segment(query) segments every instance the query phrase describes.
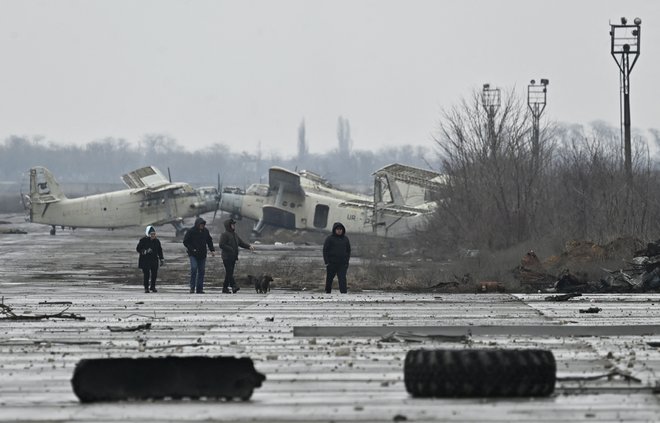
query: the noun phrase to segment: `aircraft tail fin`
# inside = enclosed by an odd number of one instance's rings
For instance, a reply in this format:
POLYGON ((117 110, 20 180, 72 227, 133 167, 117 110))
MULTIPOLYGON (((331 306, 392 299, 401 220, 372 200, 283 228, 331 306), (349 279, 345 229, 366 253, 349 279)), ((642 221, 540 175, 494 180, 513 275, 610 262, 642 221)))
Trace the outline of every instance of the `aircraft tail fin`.
POLYGON ((30 169, 30 199, 32 203, 49 203, 58 201, 67 198, 60 186, 50 171, 44 167, 38 166, 30 169))

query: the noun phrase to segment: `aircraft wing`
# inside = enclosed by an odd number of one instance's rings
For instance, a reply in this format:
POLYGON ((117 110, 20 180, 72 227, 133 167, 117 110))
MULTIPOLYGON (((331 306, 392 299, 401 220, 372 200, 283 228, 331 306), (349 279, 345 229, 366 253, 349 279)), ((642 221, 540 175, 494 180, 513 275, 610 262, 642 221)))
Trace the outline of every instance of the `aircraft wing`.
POLYGON ((397 205, 391 205, 384 207, 378 207, 377 211, 387 214, 397 216, 409 217, 416 216, 422 214, 428 213, 428 210, 412 207, 403 206, 397 205))
POLYGON ((396 180, 415 185, 428 189, 434 190, 438 190, 442 188, 445 176, 436 172, 396 163, 394 163, 380 169, 373 174, 376 176, 387 175, 395 178, 396 180))
POLYGON ((345 207, 373 209, 374 207, 373 201, 359 200, 353 200, 349 201, 346 201, 342 202, 337 206, 341 207, 345 207))
POLYGON ((170 182, 161 171, 153 166, 148 166, 133 171, 122 176, 122 180, 130 189, 149 188, 155 188, 170 184, 170 182))
POLYGON ((302 195, 304 195, 304 191, 301 186, 300 178, 299 174, 277 166, 274 166, 269 169, 269 183, 271 191, 277 192, 281 186, 285 192, 302 195))

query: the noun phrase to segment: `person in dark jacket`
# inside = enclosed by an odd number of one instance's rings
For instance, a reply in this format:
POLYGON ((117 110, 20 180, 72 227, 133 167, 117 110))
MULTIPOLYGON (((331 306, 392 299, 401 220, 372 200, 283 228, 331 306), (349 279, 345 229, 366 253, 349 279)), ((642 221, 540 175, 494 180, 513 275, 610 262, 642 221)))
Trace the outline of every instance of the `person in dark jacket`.
POLYGON ((219 246, 225 270, 225 276, 222 293, 235 293, 239 291, 240 287, 236 286, 233 274, 234 274, 235 264, 238 259, 239 251, 239 247, 254 251, 254 246, 244 242, 238 235, 235 230, 235 226, 236 222, 231 218, 223 222, 226 230, 220 237, 219 246))
POLYGON ((351 248, 349 239, 345 234, 345 228, 341 222, 335 222, 332 228, 332 234, 327 237, 324 243, 323 250, 323 256, 326 267, 326 284, 325 289, 326 293, 331 293, 332 285, 335 275, 338 277, 339 288, 341 293, 347 293, 347 283, 346 276, 351 254, 351 248))
POLYGON ((208 230, 205 226, 206 221, 199 216, 195 221, 194 227, 188 230, 184 238, 183 243, 187 250, 189 256, 191 269, 189 287, 190 285, 190 293, 204 294, 204 290, 203 286, 204 284, 205 266, 207 254, 207 246, 210 251, 212 256, 215 256, 215 250, 213 244, 212 238, 208 230))
POLYGON ((163 253, 160 241, 156 238, 156 232, 153 226, 147 226, 145 232, 146 236, 141 238, 138 243, 136 249, 139 255, 138 267, 143 270, 143 281, 145 293, 153 292, 157 292, 156 285, 159 263, 162 265, 164 260, 163 253))

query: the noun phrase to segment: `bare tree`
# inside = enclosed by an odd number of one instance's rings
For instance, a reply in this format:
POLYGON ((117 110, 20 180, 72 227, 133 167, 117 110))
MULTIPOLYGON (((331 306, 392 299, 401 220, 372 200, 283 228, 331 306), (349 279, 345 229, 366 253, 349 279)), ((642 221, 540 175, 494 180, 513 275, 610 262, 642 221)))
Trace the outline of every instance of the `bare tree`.
POLYGON ((352 141, 350 127, 350 123, 348 119, 339 116, 337 126, 337 130, 338 146, 339 152, 342 157, 346 157, 350 156, 351 151, 352 147, 352 141))
MULTIPOLYGON (((469 101, 464 100, 457 106, 443 112, 438 135, 435 140, 442 163, 443 171, 448 175, 446 201, 442 201, 438 218, 433 226, 449 244, 498 248, 507 247, 530 237, 532 233, 539 199, 543 189, 540 183, 545 167, 535 166, 532 154, 530 122, 527 107, 511 92, 504 95, 503 104, 494 118, 490 120, 481 104, 480 93, 475 91, 469 101)), ((542 164, 551 149, 543 143, 539 152, 542 164)))
POLYGON ((572 128, 559 131, 558 149, 553 161, 553 178, 552 191, 547 203, 548 215, 555 231, 565 238, 578 238, 601 242, 606 242, 618 237, 631 236, 642 238, 654 238, 653 233, 659 229, 657 195, 660 188, 657 173, 652 170, 648 147, 643 139, 637 137, 633 145, 633 185, 629 180, 623 167, 622 153, 618 131, 602 122, 593 122, 588 130, 572 128))
POLYGON ((306 137, 306 129, 305 120, 303 119, 300 124, 298 128, 297 156, 298 160, 302 162, 305 160, 308 154, 308 147, 306 137))
POLYGON ((527 241, 585 239, 597 242, 606 242, 618 237, 631 236, 647 239, 657 238, 660 227, 660 209, 657 198, 660 191, 659 174, 652 170, 649 149, 643 137, 637 137, 633 146, 633 162, 634 184, 630 184, 622 166, 620 142, 617 131, 603 122, 594 122, 586 129, 580 125, 545 124, 538 163, 534 161, 531 142, 530 118, 521 102, 511 93, 507 95, 491 126, 479 103, 479 94, 475 92, 471 99, 443 112, 436 141, 443 171, 447 176, 447 190, 440 202, 439 211, 429 224, 429 238, 442 241, 447 248, 468 247, 502 249, 527 241))

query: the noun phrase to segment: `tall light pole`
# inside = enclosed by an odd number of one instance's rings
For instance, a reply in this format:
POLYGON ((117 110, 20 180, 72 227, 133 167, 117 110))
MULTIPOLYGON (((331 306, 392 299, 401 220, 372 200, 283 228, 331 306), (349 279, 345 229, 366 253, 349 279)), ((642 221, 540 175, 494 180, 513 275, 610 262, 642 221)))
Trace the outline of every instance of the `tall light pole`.
POLYGON ((641 22, 641 18, 635 18, 633 25, 628 25, 626 17, 621 17, 621 24, 610 24, 611 28, 610 32, 611 40, 611 53, 619 68, 621 74, 620 85, 621 94, 623 97, 623 131, 624 153, 625 157, 624 162, 625 171, 629 181, 632 181, 631 137, 630 106, 629 98, 630 90, 630 83, 629 76, 640 54, 641 22))
POLYGON ((500 88, 491 88, 489 83, 485 84, 483 84, 482 97, 482 105, 488 117, 488 141, 490 145, 491 155, 495 156, 497 148, 496 143, 494 119, 496 114, 499 109, 501 103, 500 88))
POLYGON ((533 132, 532 137, 532 155, 534 164, 538 163, 540 147, 540 118, 546 106, 548 79, 541 79, 538 85, 535 80, 531 80, 528 86, 528 96, 527 103, 532 115, 532 128, 533 132))

